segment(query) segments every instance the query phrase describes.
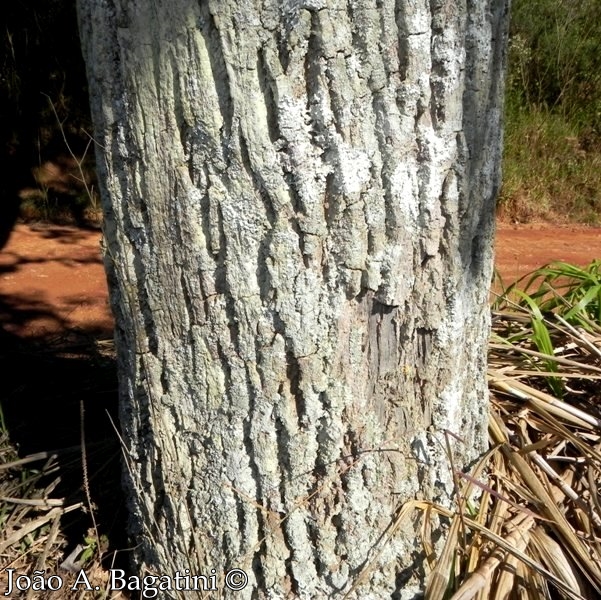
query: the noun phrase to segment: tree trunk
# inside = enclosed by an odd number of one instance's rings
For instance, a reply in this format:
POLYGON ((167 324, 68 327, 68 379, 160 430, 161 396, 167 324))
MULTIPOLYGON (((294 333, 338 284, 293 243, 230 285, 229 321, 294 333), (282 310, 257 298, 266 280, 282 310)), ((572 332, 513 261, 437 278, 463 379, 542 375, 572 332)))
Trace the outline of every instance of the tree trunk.
POLYGON ((244 0, 79 0, 80 24, 89 80, 105 215, 106 262, 116 327, 123 436, 126 447, 126 486, 131 502, 131 523, 140 571, 173 575, 177 570, 216 576, 221 595, 229 597, 223 575, 235 566, 248 572, 248 586, 236 598, 324 598, 346 593, 367 564, 369 568, 357 595, 361 598, 412 597, 423 579, 414 522, 390 531, 401 503, 416 497, 450 503, 453 489, 452 472, 445 446, 448 432, 456 467, 467 465, 487 447, 487 389, 485 376, 495 199, 499 182, 502 104, 508 0, 244 0))

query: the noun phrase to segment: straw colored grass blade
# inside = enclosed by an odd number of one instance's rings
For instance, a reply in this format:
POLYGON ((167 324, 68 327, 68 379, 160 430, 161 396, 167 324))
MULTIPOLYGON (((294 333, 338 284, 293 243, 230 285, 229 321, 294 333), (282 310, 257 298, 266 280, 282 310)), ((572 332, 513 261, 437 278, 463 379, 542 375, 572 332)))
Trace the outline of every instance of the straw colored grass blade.
POLYGON ((425 597, 434 600, 443 600, 450 586, 453 576, 455 565, 457 559, 456 555, 458 547, 462 547, 459 543, 459 537, 461 522, 459 515, 455 515, 452 519, 443 550, 437 561, 436 567, 429 576, 427 584, 425 597))
POLYGON ((546 565, 548 569, 564 581, 575 593, 582 594, 586 592, 586 586, 582 585, 582 579, 579 574, 574 568, 572 562, 561 546, 540 527, 536 527, 531 533, 532 544, 540 558, 541 563, 546 565))

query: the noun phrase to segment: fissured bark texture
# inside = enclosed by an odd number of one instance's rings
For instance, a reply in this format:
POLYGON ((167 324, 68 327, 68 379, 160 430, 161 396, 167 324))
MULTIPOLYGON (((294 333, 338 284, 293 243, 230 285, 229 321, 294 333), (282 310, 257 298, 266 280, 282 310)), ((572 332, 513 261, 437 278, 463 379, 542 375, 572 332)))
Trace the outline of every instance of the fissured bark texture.
POLYGON ((356 598, 412 597, 421 587, 420 550, 413 522, 394 528, 398 507, 412 497, 450 502, 453 475, 444 445, 448 436, 457 466, 466 465, 487 447, 487 391, 485 377, 495 197, 499 183, 502 107, 508 1, 502 0, 79 0, 79 17, 90 88, 105 216, 106 262, 116 323, 123 435, 136 550, 141 572, 214 574, 225 598, 322 598, 343 596, 364 572, 356 598), (246 570, 249 580, 243 592, 227 592, 223 575, 234 566, 246 570))

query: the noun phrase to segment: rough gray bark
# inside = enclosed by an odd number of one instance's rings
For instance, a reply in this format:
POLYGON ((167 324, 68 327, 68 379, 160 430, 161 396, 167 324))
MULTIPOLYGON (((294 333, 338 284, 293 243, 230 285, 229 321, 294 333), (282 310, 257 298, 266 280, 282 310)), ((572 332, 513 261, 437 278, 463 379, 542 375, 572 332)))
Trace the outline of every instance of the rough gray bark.
POLYGON ((206 575, 236 567, 247 570, 250 582, 239 598, 336 597, 349 589, 366 563, 372 564, 358 598, 411 597, 420 586, 419 551, 412 523, 386 534, 402 502, 415 497, 449 502, 452 492, 451 468, 445 453, 445 430, 462 437, 463 444, 449 437, 457 465, 466 465, 486 447, 487 397, 485 375, 494 209, 499 178, 502 103, 508 0, 79 0, 80 25, 91 93, 105 216, 106 262, 116 323, 123 435, 127 448, 126 485, 131 497, 132 527, 141 568, 164 574, 187 568, 206 575))

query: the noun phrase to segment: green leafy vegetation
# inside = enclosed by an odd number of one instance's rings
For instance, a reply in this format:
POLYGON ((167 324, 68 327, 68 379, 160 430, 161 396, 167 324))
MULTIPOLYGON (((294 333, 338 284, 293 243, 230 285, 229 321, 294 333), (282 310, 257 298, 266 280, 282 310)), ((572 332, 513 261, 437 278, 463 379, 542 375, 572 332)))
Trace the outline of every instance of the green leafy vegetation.
POLYGON ((502 217, 521 222, 532 220, 567 221, 601 224, 601 62, 601 4, 596 0, 515 0, 512 4, 512 18, 506 98, 506 121, 504 171, 504 181, 499 206, 502 217))

